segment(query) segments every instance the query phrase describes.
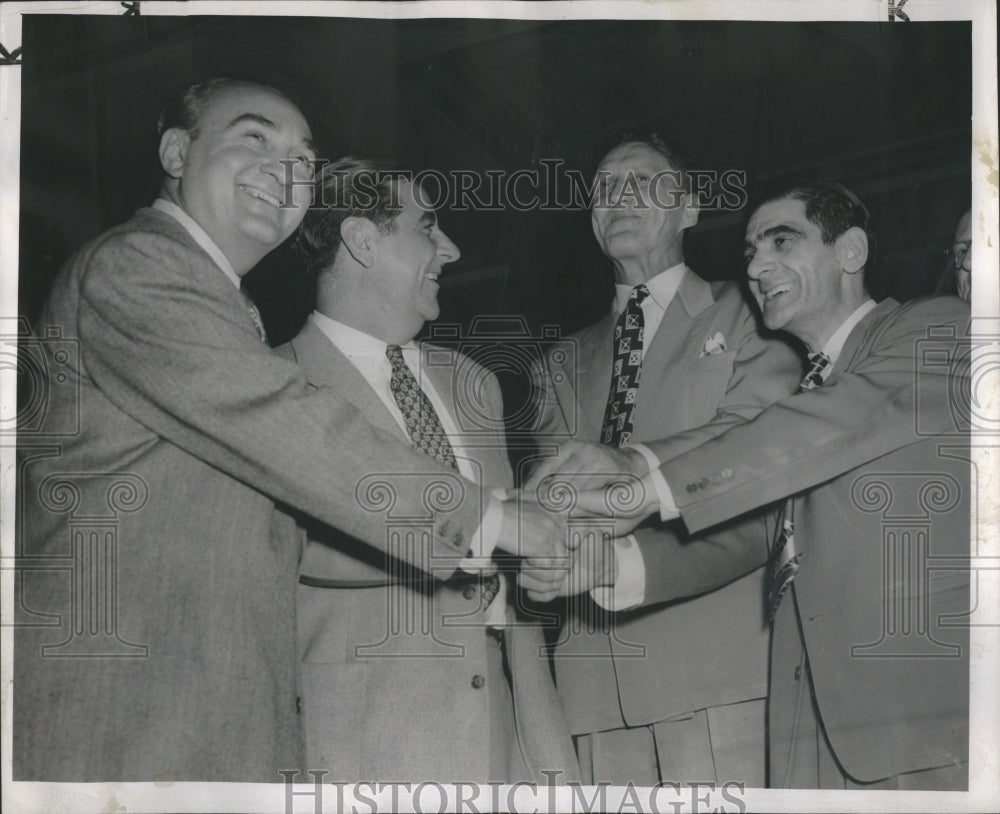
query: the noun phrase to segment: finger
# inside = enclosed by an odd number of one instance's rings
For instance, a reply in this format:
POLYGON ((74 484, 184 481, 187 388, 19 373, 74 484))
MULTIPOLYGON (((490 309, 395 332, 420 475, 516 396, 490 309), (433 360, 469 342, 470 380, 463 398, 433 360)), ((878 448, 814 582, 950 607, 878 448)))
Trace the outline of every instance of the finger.
POLYGON ((599 488, 594 488, 578 492, 575 509, 586 514, 603 517, 611 516, 611 512, 606 499, 606 491, 604 487, 599 488))
POLYGON ((521 571, 518 575, 517 581, 519 586, 527 591, 532 591, 541 593, 552 592, 554 596, 559 590, 565 579, 565 572, 560 573, 557 579, 552 579, 552 572, 548 571, 538 573, 529 571, 521 571))
POLYGON ((572 453, 572 442, 568 442, 563 445, 555 456, 548 457, 544 459, 534 468, 529 477, 522 487, 523 491, 529 491, 534 492, 540 482, 549 475, 559 471, 564 462, 572 453))
POLYGON ((558 590, 551 590, 538 592, 530 590, 526 590, 526 596, 534 602, 541 603, 547 603, 562 595, 558 590))
POLYGON ((566 571, 570 567, 572 558, 568 555, 544 556, 536 555, 525 559, 521 570, 541 570, 541 569, 566 571))

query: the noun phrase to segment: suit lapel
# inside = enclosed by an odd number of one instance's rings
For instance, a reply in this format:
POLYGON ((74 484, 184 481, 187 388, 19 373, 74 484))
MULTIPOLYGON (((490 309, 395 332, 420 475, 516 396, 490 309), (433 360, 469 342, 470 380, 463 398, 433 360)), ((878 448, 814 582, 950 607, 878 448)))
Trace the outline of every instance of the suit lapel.
MULTIPOLYGON (((472 360, 452 350, 421 342, 421 375, 429 381, 451 414, 451 418, 458 428, 460 453, 478 464, 482 470, 476 474, 487 485, 508 485, 508 461, 506 455, 506 440, 501 426, 490 432, 478 427, 462 426, 475 416, 463 417, 459 415, 455 400, 455 393, 464 393, 466 404, 477 404, 483 393, 469 391, 479 379, 472 374, 476 367, 472 360), (445 361, 442 354, 450 354, 454 357, 445 361)), ((502 404, 488 405, 500 415, 502 404)))
POLYGON ((830 378, 846 370, 850 370, 860 360, 866 359, 869 355, 867 350, 869 331, 869 327, 873 324, 880 324, 885 315, 899 306, 899 302, 891 298, 887 298, 879 303, 864 316, 848 335, 840 354, 830 373, 830 378))
POLYGON ((408 442, 408 438, 370 385, 345 355, 339 351, 322 331, 318 328, 310 317, 301 331, 291 342, 296 362, 305 373, 309 382, 316 387, 332 387, 342 394, 345 399, 357 406, 372 424, 408 442))
POLYGON ((634 438, 639 439, 647 438, 658 429, 657 425, 663 415, 670 415, 675 401, 682 388, 689 385, 686 379, 689 368, 700 352, 700 346, 704 341, 703 330, 699 330, 700 315, 714 302, 711 286, 686 267, 675 295, 668 305, 658 329, 647 349, 643 362, 639 393, 634 418, 634 438))
MULTIPOLYGON (((617 318, 612 310, 599 321, 577 334, 576 359, 576 369, 568 368, 566 377, 554 387, 564 390, 559 397, 562 404, 577 405, 578 437, 596 441, 600 439, 611 383, 611 371, 613 360, 613 339, 617 318)), ((573 365, 572 358, 567 364, 573 365)))

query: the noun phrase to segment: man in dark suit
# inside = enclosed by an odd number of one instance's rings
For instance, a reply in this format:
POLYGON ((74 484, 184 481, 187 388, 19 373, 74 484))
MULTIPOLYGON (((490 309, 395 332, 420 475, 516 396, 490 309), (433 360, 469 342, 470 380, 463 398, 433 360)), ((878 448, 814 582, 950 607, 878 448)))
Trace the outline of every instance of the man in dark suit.
POLYGON ((159 156, 165 175, 157 201, 78 251, 55 280, 38 332, 53 377, 41 432, 20 439, 19 603, 32 624, 19 627, 15 637, 13 775, 16 780, 97 781, 201 780, 278 782, 280 770, 301 768, 303 748, 297 694, 294 606, 299 551, 297 538, 273 527, 274 503, 285 503, 381 549, 386 547, 384 522, 359 506, 358 486, 370 472, 413 473, 396 490, 397 509, 428 521, 429 544, 399 553, 419 570, 459 558, 486 537, 508 547, 545 548, 558 537, 556 524, 540 510, 518 522, 516 507, 482 495, 479 488, 372 423, 334 388, 310 388, 298 367, 268 349, 257 312, 239 290, 240 278, 301 223, 312 186, 313 150, 309 125, 296 106, 274 88, 219 78, 194 85, 168 106, 161 118, 159 156), (452 484, 451 501, 425 501, 428 482, 452 484))
MULTIPOLYGON (((546 782, 546 771, 560 783, 578 779, 575 755, 544 652, 541 628, 522 616, 510 599, 506 573, 497 573, 488 552, 431 576, 405 569, 342 530, 311 523, 302 563, 297 607, 307 765, 344 781, 383 777, 401 781, 546 782)), ((299 335, 277 351, 298 363, 312 387, 336 386, 378 427, 445 463, 484 488, 508 489, 513 484, 503 431, 502 399, 495 376, 455 349, 413 341, 426 321, 438 317, 438 281, 444 265, 459 259, 459 250, 446 235, 409 174, 379 162, 345 159, 324 167, 319 184, 328 207, 316 206, 306 217, 298 241, 310 272, 317 277, 317 306, 299 335), (476 415, 461 414, 477 404, 476 415)), ((383 508, 387 534, 400 522, 391 507, 383 508)))
MULTIPOLYGON (((969 396, 968 306, 957 298, 945 297, 903 304, 888 299, 876 304, 867 293, 864 272, 874 243, 867 210, 849 190, 830 181, 797 187, 760 205, 746 230, 748 277, 767 326, 797 335, 809 351, 811 367, 798 393, 779 401, 751 420, 691 450, 681 436, 647 444, 662 466, 647 473, 645 456, 570 443, 551 467, 565 471, 644 474, 645 493, 618 518, 621 532, 658 505, 662 519, 680 516, 693 533, 774 501, 781 507, 771 545, 765 612, 773 619, 769 697, 769 784, 774 787, 965 789, 968 758, 969 464, 968 420, 961 417, 969 396)), ((713 562, 710 550, 648 549, 642 552, 647 602, 673 590, 672 560, 713 562)), ((572 589, 620 578, 597 557, 583 558, 572 589)), ((606 505, 603 489, 581 495, 580 506, 596 512, 606 505)))
MULTIPOLYGON (((539 438, 543 442, 573 437, 622 447, 687 431, 703 441, 750 417, 793 390, 802 370, 796 352, 782 340, 762 335, 751 303, 736 282, 708 283, 684 263, 683 235, 699 218, 689 174, 690 158, 657 135, 626 134, 599 162, 591 219, 594 235, 615 269, 615 303, 603 319, 573 336, 578 351, 571 361, 551 352, 542 381, 544 397, 539 438), (626 353, 620 353, 634 319, 643 333, 632 337, 626 353), (632 356, 635 392, 622 386, 632 356)), ((758 612, 767 550, 761 515, 730 525, 720 547, 731 564, 729 583, 707 594, 693 578, 666 603, 610 618, 595 609, 587 596, 571 601, 555 656, 556 680, 589 782, 654 784, 670 780, 739 781, 758 788, 765 782, 765 708, 768 632, 758 612), (739 670, 720 670, 721 653, 742 666, 739 670)), ((677 522, 645 527, 616 543, 616 557, 625 560, 636 555, 638 543, 655 547, 690 540, 677 522)))

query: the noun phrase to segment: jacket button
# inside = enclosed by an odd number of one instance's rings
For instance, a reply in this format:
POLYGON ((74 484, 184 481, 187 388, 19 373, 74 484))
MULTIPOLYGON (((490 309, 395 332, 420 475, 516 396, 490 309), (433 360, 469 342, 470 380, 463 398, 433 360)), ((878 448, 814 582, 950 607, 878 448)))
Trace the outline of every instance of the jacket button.
POLYGON ((463 595, 465 599, 470 600, 474 598, 476 594, 475 586, 471 585, 467 585, 463 590, 463 595))
POLYGON ((801 680, 801 676, 802 670, 801 665, 797 665, 794 670, 793 676, 795 681, 801 680))
POLYGON ((484 676, 478 674, 473 676, 471 683, 472 687, 476 689, 482 688, 485 684, 485 680, 484 676))

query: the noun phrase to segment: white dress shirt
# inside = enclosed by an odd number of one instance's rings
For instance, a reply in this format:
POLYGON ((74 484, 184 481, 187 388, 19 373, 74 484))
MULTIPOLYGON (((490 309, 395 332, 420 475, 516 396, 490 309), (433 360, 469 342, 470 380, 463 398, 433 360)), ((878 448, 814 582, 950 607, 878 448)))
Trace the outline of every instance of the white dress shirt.
MULTIPOLYGON (((619 556, 616 548, 616 558, 618 566, 618 578, 613 590, 613 604, 604 605, 612 610, 623 610, 639 604, 644 600, 646 578, 644 562, 638 546, 633 546, 619 556)), ((876 307, 875 301, 869 298, 856 309, 838 328, 825 344, 822 350, 831 361, 822 374, 824 381, 829 376, 841 353, 850 333, 866 314, 876 307)), ((636 444, 632 447, 640 452, 646 460, 650 470, 649 480, 655 489, 660 505, 661 519, 665 521, 676 518, 678 511, 670 488, 659 469, 661 463, 647 446, 636 444)))
MULTIPOLYGON (((405 436, 409 437, 404 418, 390 387, 392 367, 386 355, 387 343, 366 333, 316 311, 310 316, 317 327, 352 364, 372 388, 399 426, 405 436)), ((434 387, 430 379, 422 370, 423 361, 418 345, 412 341, 400 346, 404 360, 418 384, 435 409, 454 452, 459 474, 473 482, 477 482, 478 471, 458 441, 461 436, 458 426, 451 412, 434 387)), ((491 558, 500 530, 500 508, 498 499, 492 499, 470 547, 472 554, 461 562, 459 567, 466 572, 491 572, 496 569, 491 558)), ((498 627, 504 624, 506 599, 506 580, 501 579, 499 593, 485 611, 488 625, 498 627)))
POLYGON ((166 198, 158 198, 152 203, 152 207, 174 218, 191 236, 199 246, 205 251, 237 289, 241 289, 241 279, 236 273, 227 257, 195 220, 179 206, 166 198))
MULTIPOLYGON (((649 294, 640 305, 644 319, 644 339, 641 353, 644 360, 647 349, 661 322, 666 310, 676 293, 686 268, 685 263, 680 263, 659 273, 645 283, 649 294)), ((613 308, 615 319, 619 316, 625 308, 634 286, 616 283, 613 308)))

